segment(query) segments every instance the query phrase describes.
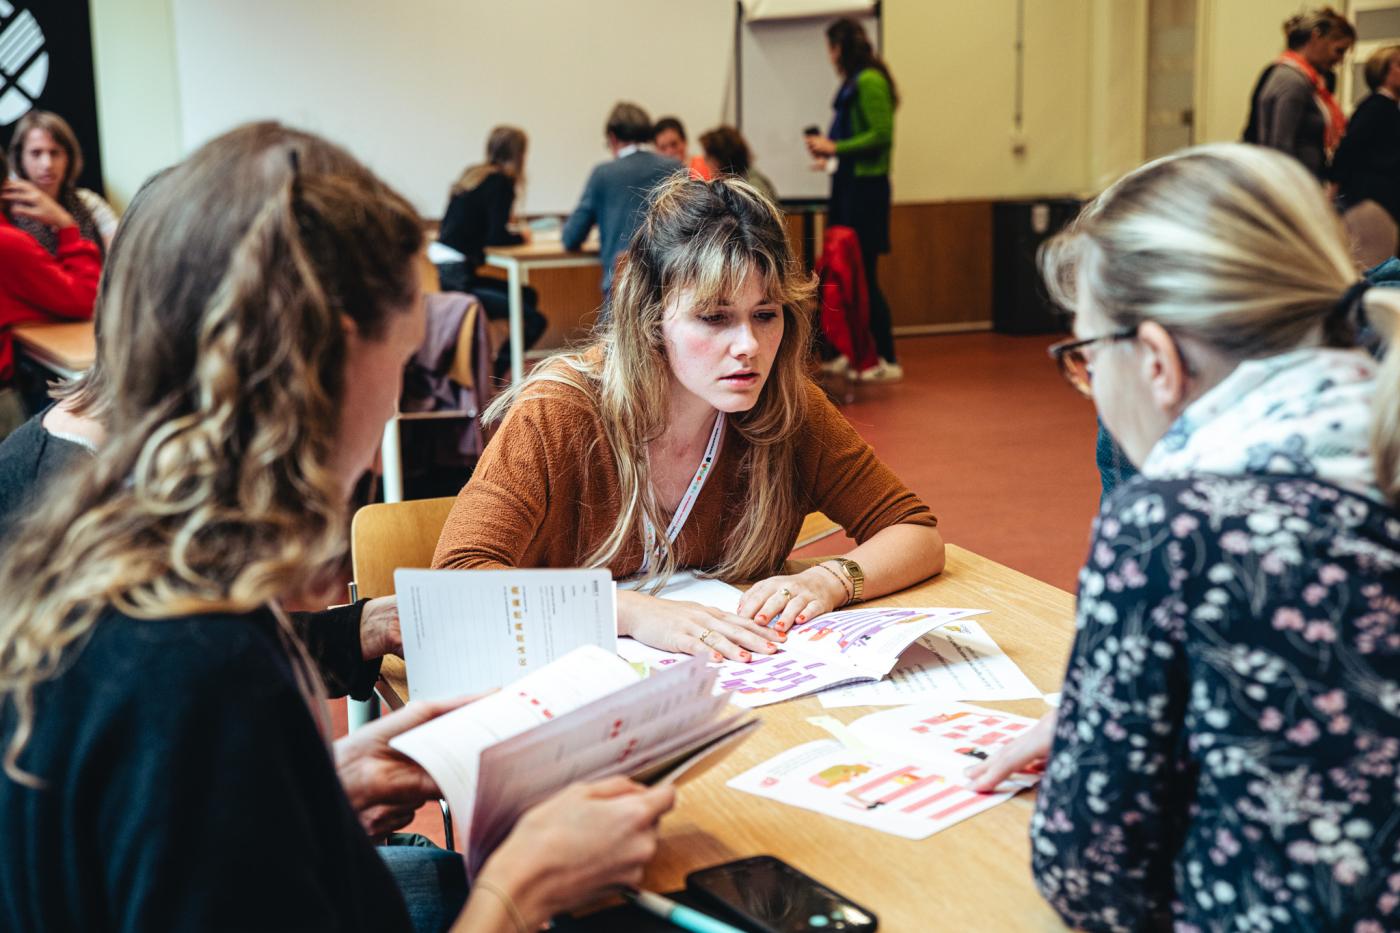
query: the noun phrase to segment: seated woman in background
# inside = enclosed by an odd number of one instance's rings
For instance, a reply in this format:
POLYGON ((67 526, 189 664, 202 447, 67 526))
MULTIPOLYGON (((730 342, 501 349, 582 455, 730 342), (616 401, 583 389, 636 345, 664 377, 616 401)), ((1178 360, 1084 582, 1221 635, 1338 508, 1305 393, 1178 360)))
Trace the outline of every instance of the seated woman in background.
POLYGON ((675 116, 664 116, 657 121, 653 130, 653 146, 657 153, 677 161, 686 167, 694 178, 708 181, 716 177, 716 173, 703 156, 690 157, 688 149, 688 139, 683 123, 675 116))
MULTIPOLYGON (((455 704, 414 704, 330 747, 318 677, 280 607, 282 598, 316 593, 343 563, 347 495, 375 452, 384 422, 393 412, 403 365, 420 341, 425 322, 415 266, 423 235, 414 209, 339 148, 274 124, 254 124, 211 141, 163 177, 122 235, 103 293, 106 441, 62 479, 0 560, 0 739, 4 773, 0 777, 0 927, 7 929, 209 929, 406 930, 406 907, 368 836, 408 821, 414 806, 439 793, 427 775, 388 748, 391 735, 455 704)), ((617 780, 567 789, 529 812, 482 869, 456 928, 491 931, 539 926, 556 912, 615 886, 638 883, 672 792, 617 780)))
POLYGON ((729 175, 742 179, 755 187, 774 204, 778 204, 778 195, 770 180, 753 166, 751 152, 745 140, 738 130, 730 126, 721 126, 704 133, 699 139, 704 152, 704 159, 714 175, 729 175))
MULTIPOLYGON (((15 222, 0 211, 0 391, 10 400, 5 407, 15 412, 0 414, 0 437, 9 432, 23 419, 17 393, 9 389, 14 373, 13 327, 18 324, 90 319, 103 262, 97 246, 81 237, 73 217, 53 200, 30 186, 19 192, 13 187, 21 183, 6 180, 0 194, 15 222), (52 255, 15 225, 31 220, 56 231, 56 251, 52 255)), ((0 153, 0 179, 9 176, 5 158, 0 153)))
POLYGON ((1400 612, 1400 353, 1392 346, 1380 365, 1354 341, 1367 328, 1392 345, 1400 322, 1400 293, 1360 281, 1337 217, 1303 165, 1274 151, 1234 144, 1198 147, 1150 164, 1119 180, 1046 248, 1041 259, 1051 291, 1075 316, 1075 341, 1057 348, 1063 371, 1097 403, 1102 419, 1143 474, 1110 495, 1098 519, 1079 589, 1078 628, 1059 709, 1013 748, 972 771, 986 785, 1050 751, 1032 825, 1034 870, 1039 888, 1070 925, 1087 929, 1270 929, 1389 930, 1400 920, 1400 797, 1400 612))
MULTIPOLYGON (((117 227, 117 216, 109 204, 97 193, 76 184, 83 167, 83 157, 76 135, 63 118, 49 111, 31 110, 20 119, 12 136, 9 155, 16 182, 10 187, 13 196, 33 197, 25 189, 32 186, 56 202, 72 217, 82 237, 97 244, 104 255, 117 227)), ((51 253, 58 254, 58 229, 41 218, 23 216, 16 218, 16 224, 40 242, 51 253)))
POLYGON ((559 357, 495 403, 487 418, 509 413, 447 519, 434 559, 434 567, 607 567, 617 579, 637 574, 659 586, 678 568, 693 568, 722 579, 757 580, 734 614, 627 590, 618 594, 618 632, 663 649, 749 660, 753 651, 770 653, 779 631, 855 600, 896 590, 941 571, 945 554, 933 514, 896 478, 806 375, 811 285, 791 256, 780 215, 753 187, 732 179, 703 182, 675 178, 661 186, 618 268, 610 319, 590 347, 559 357), (808 511, 823 510, 861 544, 847 555, 790 576, 777 576, 808 511))
MULTIPOLYGON (((451 190, 450 199, 439 229, 439 241, 464 255, 464 262, 440 265, 440 279, 443 290, 470 292, 480 299, 491 320, 508 320, 509 300, 504 280, 476 276, 476 271, 485 261, 485 247, 519 245, 530 241, 528 227, 514 233, 509 227, 517 190, 523 182, 527 140, 524 131, 512 126, 497 126, 489 133, 485 162, 467 168, 451 190)), ((538 292, 526 285, 521 290, 526 349, 535 345, 546 329, 548 321, 538 309, 538 292)), ((502 344, 495 361, 495 376, 504 376, 510 367, 510 344, 502 344)))

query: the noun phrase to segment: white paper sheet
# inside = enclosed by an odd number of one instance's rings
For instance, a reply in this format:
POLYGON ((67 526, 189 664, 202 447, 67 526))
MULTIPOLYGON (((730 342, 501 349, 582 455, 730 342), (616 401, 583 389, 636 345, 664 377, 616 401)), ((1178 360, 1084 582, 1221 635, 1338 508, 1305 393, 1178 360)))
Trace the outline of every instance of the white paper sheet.
POLYGON ((577 647, 593 644, 613 653, 616 646, 615 587, 607 570, 400 570, 395 572, 405 660, 411 696, 416 699, 446 698, 502 686, 563 656, 577 647))
POLYGON ((811 742, 789 750, 730 780, 730 787, 906 838, 922 839, 1000 803, 1039 780, 1036 775, 1015 774, 994 794, 980 794, 965 786, 965 768, 1034 724, 1034 720, 958 704, 945 704, 940 707, 902 707, 862 717, 843 730, 860 741, 849 745, 834 739, 811 742))
POLYGON ((825 708, 870 705, 891 705, 932 702, 979 700, 1008 700, 1041 697, 1040 692, 1013 661, 999 647, 984 627, 968 618, 942 626, 925 635, 903 655, 888 678, 874 683, 860 683, 822 692, 819 699, 825 708))

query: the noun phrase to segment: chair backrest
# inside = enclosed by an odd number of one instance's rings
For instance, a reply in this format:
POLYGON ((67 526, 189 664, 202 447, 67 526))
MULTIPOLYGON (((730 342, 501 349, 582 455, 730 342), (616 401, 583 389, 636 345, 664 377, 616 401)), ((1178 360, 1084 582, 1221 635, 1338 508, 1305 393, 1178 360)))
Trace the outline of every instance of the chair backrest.
POLYGON ((834 534, 842 530, 841 526, 820 511, 808 513, 805 517, 793 549, 797 550, 834 534))
POLYGON ((370 504, 358 510, 352 519, 351 546, 353 574, 360 598, 373 598, 394 593, 393 573, 396 568, 425 568, 430 566, 436 545, 455 496, 399 502, 370 504))

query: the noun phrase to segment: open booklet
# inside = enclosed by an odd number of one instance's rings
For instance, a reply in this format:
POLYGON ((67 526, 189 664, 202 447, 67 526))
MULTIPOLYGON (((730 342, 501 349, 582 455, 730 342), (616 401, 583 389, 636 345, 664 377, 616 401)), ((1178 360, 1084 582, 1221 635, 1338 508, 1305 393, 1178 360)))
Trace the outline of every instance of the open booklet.
MULTIPOLYGON (((755 655, 750 663, 726 661, 718 664, 720 689, 734 691, 733 703, 745 707, 756 707, 846 684, 879 681, 892 670, 908 647, 933 630, 965 618, 982 614, 987 610, 956 608, 858 608, 827 613, 790 629, 786 640, 775 655, 755 655)), ((657 594, 664 598, 699 602, 732 612, 738 607, 740 591, 721 582, 682 577, 657 594)), ((630 661, 661 669, 688 656, 658 650, 625 637, 617 642, 617 652, 630 661)))
POLYGON ((966 786, 965 769, 988 756, 1036 723, 1033 719, 958 703, 933 706, 905 706, 870 714, 844 726, 826 716, 811 720, 837 736, 797 746, 728 781, 730 787, 909 839, 921 839, 1007 800, 1040 779, 1037 773, 1017 772, 991 793, 981 794, 966 786))
POLYGON ((460 838, 466 841, 467 870, 472 876, 527 809, 573 782, 623 774, 645 783, 677 782, 695 777, 747 737, 759 723, 745 714, 727 711, 727 695, 715 691, 716 672, 697 658, 642 677, 629 663, 601 647, 585 645, 485 697, 393 738, 390 745, 419 763, 435 781, 450 805, 460 838))
POLYGON ((395 574, 405 662, 411 695, 416 699, 448 698, 500 687, 584 645, 596 645, 613 652, 616 640, 615 586, 607 570, 563 569, 455 570, 398 569, 395 574))

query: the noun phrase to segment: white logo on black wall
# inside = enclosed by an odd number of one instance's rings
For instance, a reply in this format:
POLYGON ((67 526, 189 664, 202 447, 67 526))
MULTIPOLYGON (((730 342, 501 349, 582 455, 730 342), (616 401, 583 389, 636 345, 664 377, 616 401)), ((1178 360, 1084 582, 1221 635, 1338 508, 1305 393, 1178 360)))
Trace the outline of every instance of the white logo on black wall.
POLYGON ((49 70, 49 57, 44 47, 45 39, 39 24, 28 9, 17 10, 8 0, 0 0, 0 125, 8 125, 14 122, 34 107, 46 84, 49 70))

